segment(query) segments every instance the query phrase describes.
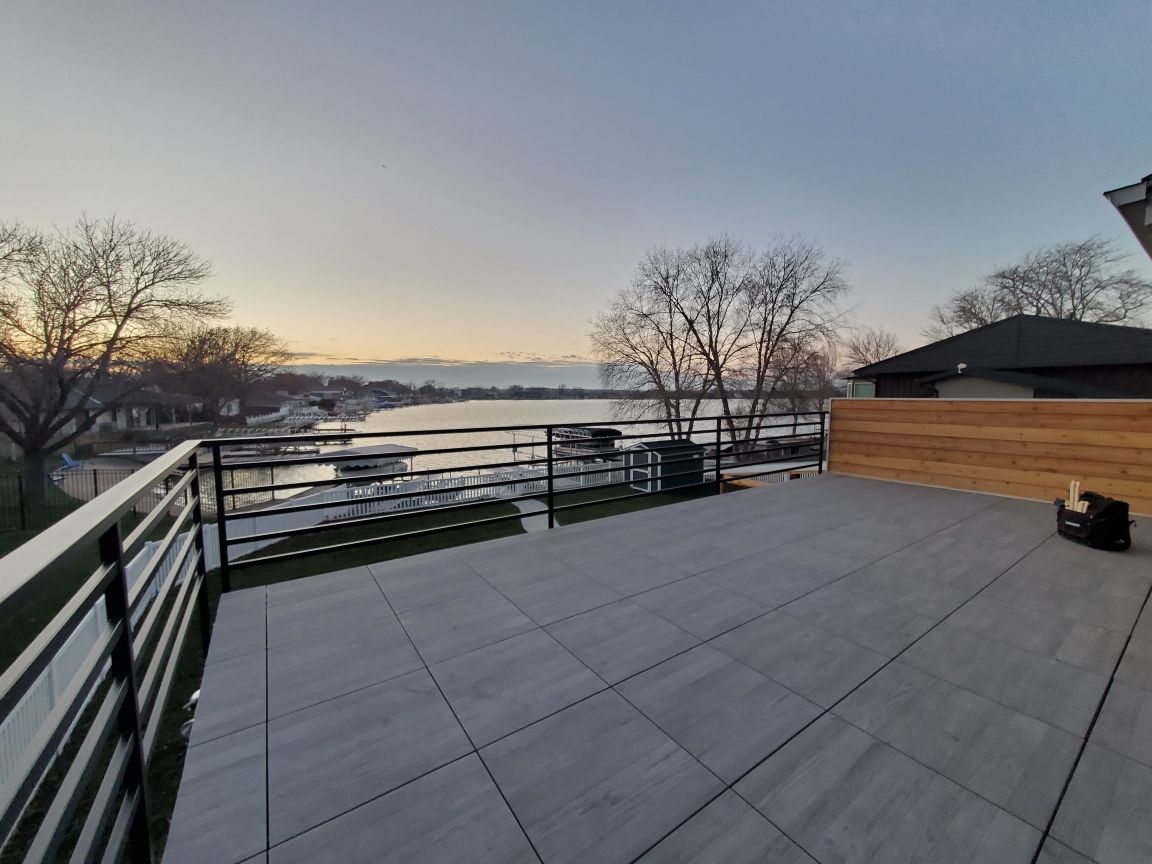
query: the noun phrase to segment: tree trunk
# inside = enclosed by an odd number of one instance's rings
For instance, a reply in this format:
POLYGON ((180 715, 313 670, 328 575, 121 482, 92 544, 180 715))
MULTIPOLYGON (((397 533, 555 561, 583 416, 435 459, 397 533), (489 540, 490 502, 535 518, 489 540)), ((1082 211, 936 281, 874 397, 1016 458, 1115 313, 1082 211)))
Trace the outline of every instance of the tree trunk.
POLYGON ((46 487, 47 479, 44 454, 39 452, 25 452, 23 456, 20 476, 24 522, 28 529, 37 531, 48 524, 46 487))

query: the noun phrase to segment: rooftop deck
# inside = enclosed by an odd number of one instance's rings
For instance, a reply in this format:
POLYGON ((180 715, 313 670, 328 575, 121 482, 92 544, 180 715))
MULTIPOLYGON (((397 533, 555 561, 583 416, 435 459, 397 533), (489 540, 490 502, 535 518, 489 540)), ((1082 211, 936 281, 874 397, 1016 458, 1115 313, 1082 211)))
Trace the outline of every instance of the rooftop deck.
POLYGON ((232 594, 222 598, 165 862, 631 862, 1032 862, 1057 864, 1147 861, 1152 851, 1152 612, 1137 620, 1152 580, 1152 557, 1142 543, 1123 556, 1093 551, 1054 536, 1052 506, 976 494, 829 475, 232 594))

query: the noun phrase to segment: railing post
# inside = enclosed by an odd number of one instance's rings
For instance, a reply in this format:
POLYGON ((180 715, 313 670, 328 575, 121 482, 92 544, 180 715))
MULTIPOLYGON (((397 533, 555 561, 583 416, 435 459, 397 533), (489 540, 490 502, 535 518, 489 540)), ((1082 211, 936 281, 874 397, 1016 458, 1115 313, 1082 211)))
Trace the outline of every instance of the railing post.
POLYGON ((825 414, 822 404, 819 415, 819 432, 818 473, 822 475, 825 455, 825 414))
POLYGON ((200 500, 201 489, 199 475, 199 453, 191 454, 189 468, 193 477, 189 489, 193 501, 192 524, 194 548, 197 558, 196 574, 199 579, 198 598, 202 654, 206 658, 208 652, 211 632, 210 607, 206 578, 206 565, 203 538, 203 527, 202 508, 200 500))
POLYGON ((23 533, 27 531, 27 524, 26 503, 24 491, 23 477, 23 473, 18 471, 16 474, 16 483, 19 509, 20 529, 23 533))
POLYGON ((93 467, 92 471, 93 493, 93 497, 94 499, 99 496, 100 492, 99 487, 97 470, 93 467))
POLYGON ((221 592, 226 593, 231 591, 230 570, 229 566, 224 492, 221 447, 215 443, 212 448, 214 488, 216 513, 217 538, 219 547, 221 592))
MULTIPOLYGON (((132 861, 149 862, 153 861, 149 824, 149 813, 142 728, 132 643, 133 637, 127 580, 119 524, 115 523, 99 537, 99 553, 102 564, 113 569, 114 575, 105 594, 106 610, 110 626, 122 625, 121 634, 110 654, 111 675, 118 681, 122 682, 127 690, 117 718, 117 724, 120 735, 131 741, 131 752, 124 780, 125 794, 138 791, 138 800, 128 836, 127 847, 132 861)), ((157 705, 155 711, 163 711, 163 705, 157 705)), ((160 722, 158 713, 153 722, 160 722)))
POLYGON ((721 494, 722 490, 721 471, 722 427, 722 418, 718 415, 716 419, 715 440, 715 494, 721 494))
POLYGON ((553 438, 553 426, 548 426, 546 432, 547 480, 547 502, 548 528, 552 529, 555 524, 554 499, 554 461, 553 438))

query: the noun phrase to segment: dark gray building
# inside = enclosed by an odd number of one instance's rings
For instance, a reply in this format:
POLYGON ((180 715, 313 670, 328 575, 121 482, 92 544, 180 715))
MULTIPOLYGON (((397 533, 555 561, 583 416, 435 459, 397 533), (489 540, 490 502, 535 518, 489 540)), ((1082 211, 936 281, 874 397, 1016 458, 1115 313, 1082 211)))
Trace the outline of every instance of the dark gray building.
POLYGON ((1022 315, 1017 315, 854 370, 852 392, 863 396, 861 382, 871 382, 876 398, 1152 398, 1152 329, 1022 315))

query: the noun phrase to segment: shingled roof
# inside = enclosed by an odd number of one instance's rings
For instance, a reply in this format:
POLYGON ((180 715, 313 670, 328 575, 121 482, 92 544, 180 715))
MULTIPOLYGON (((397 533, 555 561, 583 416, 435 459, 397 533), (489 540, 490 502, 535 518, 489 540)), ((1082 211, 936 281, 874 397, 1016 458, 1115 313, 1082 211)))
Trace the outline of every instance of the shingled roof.
POLYGON ((978 369, 1037 369, 1042 368, 1152 364, 1152 329, 1077 321, 1021 314, 904 353, 880 362, 856 369, 853 374, 858 378, 889 374, 930 374, 954 370, 961 362, 978 369))

